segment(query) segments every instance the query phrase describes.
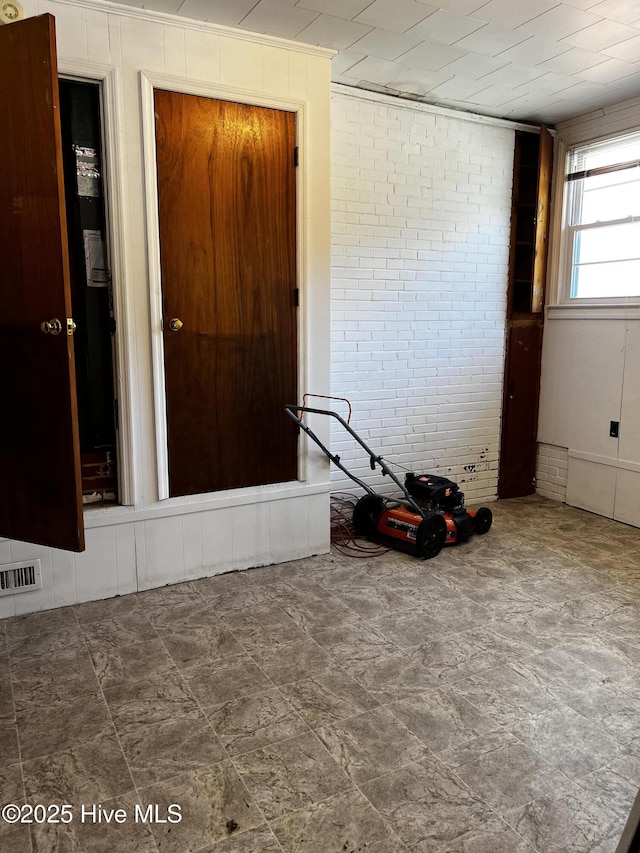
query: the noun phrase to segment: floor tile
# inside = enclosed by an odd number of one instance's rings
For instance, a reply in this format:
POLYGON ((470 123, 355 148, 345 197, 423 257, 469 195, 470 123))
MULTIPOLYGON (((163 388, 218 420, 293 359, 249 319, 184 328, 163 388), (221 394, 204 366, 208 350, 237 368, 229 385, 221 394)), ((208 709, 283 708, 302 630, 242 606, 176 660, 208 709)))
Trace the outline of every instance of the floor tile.
POLYGON ((151 640, 128 644, 119 644, 113 645, 105 643, 91 646, 90 656, 101 688, 107 688, 133 681, 144 679, 151 670, 156 676, 175 669, 175 664, 161 640, 157 637, 151 640))
POLYGON ((503 665, 474 676, 455 682, 450 690, 461 695, 497 724, 507 726, 513 722, 556 707, 558 702, 545 691, 516 672, 509 665, 503 665))
POLYGON ((151 640, 157 638, 156 632, 141 608, 123 612, 101 620, 94 620, 81 624, 81 628, 84 639, 89 649, 101 651, 106 647, 127 645, 151 640))
POLYGON ((397 717, 435 753, 443 752, 465 743, 479 735, 495 730, 497 725, 462 697, 452 691, 438 690, 426 691, 388 706, 397 717))
POLYGON ((325 800, 274 822, 273 828, 284 851, 288 853, 341 853, 345 851, 365 851, 369 853, 406 853, 407 849, 384 822, 376 811, 360 792, 352 791, 325 800))
POLYGON ((567 783, 567 778, 535 752, 515 737, 502 729, 478 737, 456 748, 440 753, 441 760, 449 767, 477 794, 503 816, 510 809, 528 802, 567 783))
POLYGON ((233 833, 237 832, 239 837, 242 833, 262 826, 264 820, 252 797, 242 782, 231 761, 225 760, 209 767, 140 789, 141 804, 156 804, 165 811, 170 804, 180 805, 182 819, 180 823, 162 825, 152 823, 151 828, 159 849, 165 853, 183 853, 187 851, 197 851, 208 845, 225 840, 233 833))
POLYGON ((371 659, 344 663, 346 671, 355 679, 380 703, 386 704, 398 701, 430 688, 438 688, 439 679, 417 660, 403 651, 396 651, 371 659))
POLYGON ((338 764, 342 767, 346 774, 358 785, 426 757, 428 750, 419 738, 413 734, 387 708, 379 708, 350 718, 319 729, 317 735, 338 764))
POLYGON ((273 684, 249 655, 245 654, 216 660, 206 660, 194 664, 183 671, 183 676, 192 693, 200 705, 205 708, 215 707, 244 696, 263 692, 272 688, 273 684))
POLYGON ((131 594, 80 604, 73 607, 77 620, 81 626, 85 626, 92 622, 100 622, 114 620, 119 621, 122 617, 142 612, 141 597, 135 594, 131 594))
POLYGON ((74 648, 82 653, 85 649, 82 632, 79 625, 73 624, 58 631, 33 634, 8 640, 8 648, 10 657, 13 662, 48 656, 74 648))
POLYGON ((223 705, 206 711, 213 728, 230 755, 238 755, 307 732, 308 728, 302 719, 276 688, 266 692, 232 700, 223 705))
POLYGON ((136 786, 142 787, 177 776, 185 772, 197 771, 228 757, 212 727, 203 715, 191 715, 187 718, 167 719, 159 722, 139 724, 135 722, 119 725, 118 730, 121 745, 136 786))
POLYGON ((68 803, 76 807, 83 803, 97 803, 108 800, 133 790, 134 785, 115 731, 111 728, 102 731, 93 738, 66 750, 24 762, 23 769, 27 798, 32 804, 68 803))
POLYGON ((234 762, 244 782, 264 814, 269 821, 314 804, 353 787, 351 781, 313 734, 307 734, 261 748, 237 757, 234 762))
POLYGON ((78 623, 73 606, 57 609, 44 611, 11 618, 5 621, 6 636, 9 642, 27 637, 74 629, 78 623))
POLYGON ((0 766, 7 766, 20 761, 20 753, 18 743, 18 737, 17 726, 15 720, 10 718, 0 719, 0 766))
POLYGON ((275 684, 280 685, 301 680, 314 675, 326 669, 331 660, 326 651, 314 640, 307 636, 294 642, 272 646, 266 646, 252 651, 252 657, 264 672, 275 684))
POLYGON ((334 665, 310 678, 280 686, 280 691, 311 728, 315 728, 362 712, 377 706, 377 700, 342 669, 334 665))
POLYGON ((207 846, 198 850, 198 853, 282 853, 282 849, 277 839, 271 830, 266 826, 240 833, 236 829, 224 840, 216 844, 207 846))
POLYGON ((509 824, 541 853, 608 853, 615 850, 624 826, 624 821, 603 803, 575 785, 568 785, 509 812, 506 817, 509 824))
POLYGON ((345 605, 342 595, 338 597, 312 580, 304 580, 294 579, 287 583, 272 584, 269 588, 270 595, 298 626, 304 630, 334 627, 351 623, 358 618, 352 609, 345 605))
POLYGON ((48 655, 16 661, 12 665, 11 672, 14 700, 19 703, 39 704, 45 706, 52 702, 73 697, 80 697, 98 690, 98 681, 88 652, 84 646, 73 647, 68 651, 61 651, 48 655))
POLYGON ((374 629, 365 622, 356 622, 351 625, 313 631, 312 636, 320 645, 342 665, 354 664, 365 660, 369 660, 397 651, 397 646, 388 640, 379 632, 374 629))
POLYGON ((249 653, 258 652, 266 647, 272 647, 302 640, 306 637, 304 632, 278 604, 266 604, 255 608, 249 612, 233 613, 224 617, 224 624, 249 653))
POLYGON ((17 704, 16 711, 22 761, 63 751, 91 740, 102 733, 113 731, 105 702, 101 694, 82 695, 81 701, 75 698, 50 702, 44 711, 42 706, 28 702, 17 704))
POLYGON ((602 684, 605 677, 600 673, 570 655, 562 648, 556 648, 527 658, 522 660, 510 662, 511 668, 526 679, 560 700, 602 684))
POLYGON ((202 717, 200 709, 184 681, 176 672, 168 671, 143 680, 126 682, 114 687, 104 689, 104 696, 117 730, 124 730, 126 726, 158 723, 175 719, 190 719, 202 717))
POLYGON ((571 779, 575 779, 600 767, 621 754, 621 746, 602 732, 601 727, 588 720, 580 714, 565 706, 559 706, 553 709, 520 720, 509 725, 509 731, 533 749, 550 764, 560 770, 571 779))
MULTIPOLYGON (((452 629, 442 621, 435 618, 423 610, 394 615, 385 615, 369 620, 371 625, 387 639, 401 648, 407 648, 416 647, 428 640, 436 638, 448 633, 452 629)), ((441 615, 442 607, 449 602, 443 602, 438 608, 438 615, 441 615)))
POLYGON ((408 847, 421 853, 473 849, 474 839, 486 831, 487 825, 493 832, 500 823, 493 811, 459 779, 450 771, 429 759, 387 775, 361 786, 361 790, 382 817, 408 847))
POLYGON ((246 655, 245 650, 231 633, 221 623, 207 627, 180 627, 158 628, 158 634, 177 666, 185 671, 203 661, 221 661, 246 655))

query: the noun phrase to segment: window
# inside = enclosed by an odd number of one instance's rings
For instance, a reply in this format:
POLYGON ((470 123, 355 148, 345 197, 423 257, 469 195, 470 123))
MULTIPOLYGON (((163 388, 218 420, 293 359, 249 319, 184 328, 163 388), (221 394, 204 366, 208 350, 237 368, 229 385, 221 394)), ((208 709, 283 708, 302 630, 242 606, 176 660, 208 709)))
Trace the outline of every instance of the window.
POLYGON ((569 296, 572 300, 617 299, 640 296, 640 133, 572 148, 567 155, 565 194, 565 254, 569 296))

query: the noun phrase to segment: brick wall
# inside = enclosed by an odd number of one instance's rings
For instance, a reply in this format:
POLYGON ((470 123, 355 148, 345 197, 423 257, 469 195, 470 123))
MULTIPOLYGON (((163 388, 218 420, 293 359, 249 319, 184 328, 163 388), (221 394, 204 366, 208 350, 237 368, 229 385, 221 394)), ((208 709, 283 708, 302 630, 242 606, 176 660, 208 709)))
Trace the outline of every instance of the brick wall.
MULTIPOLYGON (((514 134, 511 128, 456 116, 421 105, 394 103, 391 99, 356 96, 336 87, 332 103, 332 394, 350 398, 354 411, 352 425, 377 452, 411 470, 427 470, 452 477, 462 485, 469 502, 496 498, 497 483, 514 134)), ((366 458, 334 427, 331 447, 360 476, 389 492, 380 476, 372 474, 366 458)), ((334 470, 334 487, 351 489, 350 481, 334 470)))
POLYGON ((566 501, 568 470, 568 449, 542 443, 538 443, 536 479, 536 493, 549 498, 563 502, 566 501))

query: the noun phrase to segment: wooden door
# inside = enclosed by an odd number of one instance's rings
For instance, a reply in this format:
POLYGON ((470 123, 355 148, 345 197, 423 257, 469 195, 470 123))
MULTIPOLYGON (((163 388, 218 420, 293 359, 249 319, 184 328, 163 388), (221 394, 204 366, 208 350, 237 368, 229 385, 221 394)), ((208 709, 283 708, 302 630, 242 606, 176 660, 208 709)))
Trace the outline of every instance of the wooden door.
POLYGON ((155 110, 170 496, 176 496, 292 480, 297 478, 297 437, 295 425, 285 415, 283 405, 297 398, 297 373, 295 117, 294 113, 160 90, 154 91, 155 110))
POLYGON ((537 456, 537 433, 546 270, 552 161, 552 136, 543 126, 539 135, 528 132, 516 132, 506 332, 506 351, 498 490, 499 498, 519 497, 534 493, 537 456))
POLYGON ((72 336, 67 334, 66 318, 71 318, 71 308, 60 131, 54 20, 49 14, 0 27, 0 335, 0 396, 3 411, 0 423, 0 536, 76 551, 84 549, 77 412, 72 336), (40 323, 57 319, 63 328, 59 334, 43 333, 40 323))

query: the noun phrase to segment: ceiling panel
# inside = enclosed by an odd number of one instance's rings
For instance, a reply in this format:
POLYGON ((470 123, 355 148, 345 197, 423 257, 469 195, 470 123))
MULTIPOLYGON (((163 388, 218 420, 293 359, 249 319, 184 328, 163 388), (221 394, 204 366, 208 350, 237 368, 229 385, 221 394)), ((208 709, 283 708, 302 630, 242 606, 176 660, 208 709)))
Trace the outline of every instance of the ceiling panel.
POLYGON ((477 112, 524 121, 552 123, 629 97, 640 97, 640 0, 217 0, 130 0, 130 4, 191 18, 284 37, 337 50, 332 63, 332 77, 335 81, 477 112))

